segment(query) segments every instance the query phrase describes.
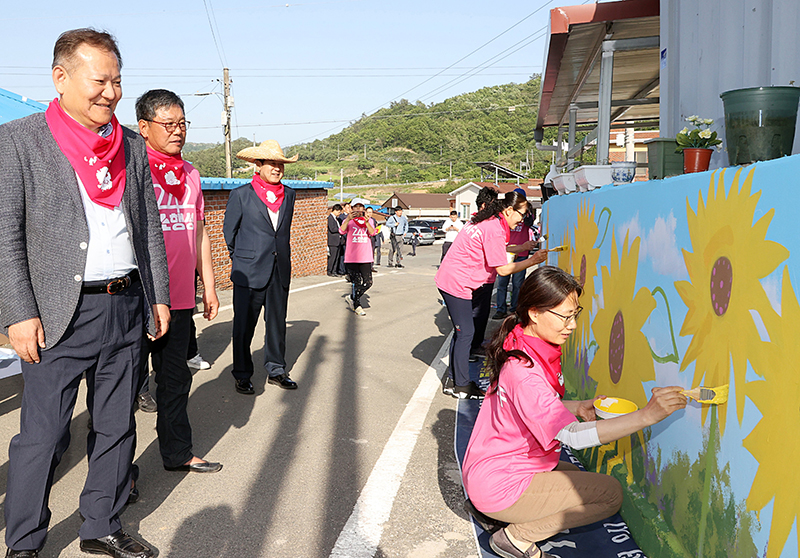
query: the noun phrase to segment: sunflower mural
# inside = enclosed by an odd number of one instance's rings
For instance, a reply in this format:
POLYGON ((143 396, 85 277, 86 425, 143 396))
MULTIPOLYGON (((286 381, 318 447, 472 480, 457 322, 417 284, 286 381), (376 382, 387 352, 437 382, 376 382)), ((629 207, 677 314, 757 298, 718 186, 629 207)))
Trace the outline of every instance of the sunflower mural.
POLYGON ((796 497, 800 489, 800 476, 788 474, 787 461, 794 462, 800 457, 800 438, 795 434, 800 428, 800 414, 797 410, 800 399, 800 378, 797 374, 796 365, 800 360, 800 346, 797 342, 797 333, 800 329, 800 307, 790 281, 788 270, 784 269, 782 285, 782 308, 780 316, 770 308, 762 317, 769 332, 771 341, 768 345, 767 365, 762 371, 765 380, 748 382, 745 386, 746 394, 758 407, 762 417, 750 434, 743 440, 743 446, 760 462, 747 499, 747 509, 759 512, 774 499, 767 558, 780 556, 795 522, 800 515, 800 500, 796 497))
MULTIPOLYGON (((788 258, 788 251, 781 244, 764 239, 774 213, 773 208, 753 224, 759 193, 750 194, 755 166, 742 182, 742 169, 737 170, 727 196, 725 192, 724 170, 712 174, 706 204, 700 193, 696 213, 692 211, 687 199, 687 223, 693 252, 683 249, 684 260, 690 280, 675 282, 675 289, 688 309, 680 331, 681 336, 691 335, 692 339, 680 364, 680 371, 695 361, 693 385, 717 386, 729 383, 731 363, 733 368, 737 415, 741 425, 744 407, 744 384, 749 354, 755 370, 764 369, 755 360, 764 350, 751 313, 753 309, 762 316, 772 309, 766 294, 759 281, 774 271, 779 263, 788 258)), ((724 433, 727 415, 723 412, 720 417, 720 432, 724 433)), ((707 405, 703 410, 703 421, 708 413, 707 405)))
POLYGON ((595 280, 600 253, 599 248, 595 248, 599 234, 599 230, 595 217, 594 207, 589 208, 589 203, 586 199, 580 205, 574 230, 574 243, 570 247, 569 254, 572 273, 576 278, 584 291, 580 301, 586 309, 578 319, 576 331, 570 337, 576 341, 581 351, 586 351, 589 343, 590 333, 590 324, 593 302, 595 295, 595 280))
MULTIPOLYGON (((602 267, 601 274, 603 289, 603 307, 599 309, 591 326, 598 349, 589 368, 589 376, 597 382, 596 394, 621 397, 634 401, 641 409, 647 404, 647 397, 642 382, 655 380, 655 369, 649 344, 641 329, 657 305, 649 289, 643 287, 635 293, 640 241, 638 236, 631 243, 626 233, 622 249, 618 255, 616 237, 612 234, 610 265, 602 267)), ((616 456, 608 461, 608 470, 620 463, 626 463, 628 483, 633 481, 631 457, 631 437, 625 437, 613 443, 600 446, 598 464, 603 461, 605 453, 616 447, 616 456)), ((637 433, 642 443, 641 433, 637 433)))

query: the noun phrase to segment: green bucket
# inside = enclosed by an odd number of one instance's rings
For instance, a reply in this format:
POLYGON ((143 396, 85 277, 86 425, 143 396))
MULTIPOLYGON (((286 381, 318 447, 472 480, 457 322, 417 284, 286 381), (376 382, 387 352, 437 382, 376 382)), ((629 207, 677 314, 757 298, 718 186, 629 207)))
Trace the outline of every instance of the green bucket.
POLYGON ((730 165, 738 165, 773 159, 791 154, 800 95, 800 87, 786 86, 769 86, 732 90, 720 94, 724 104, 726 146, 730 165))

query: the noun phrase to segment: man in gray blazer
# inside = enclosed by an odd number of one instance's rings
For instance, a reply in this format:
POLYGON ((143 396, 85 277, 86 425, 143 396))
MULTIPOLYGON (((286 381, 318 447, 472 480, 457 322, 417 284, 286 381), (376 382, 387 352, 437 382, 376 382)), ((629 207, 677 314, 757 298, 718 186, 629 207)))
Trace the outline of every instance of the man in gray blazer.
POLYGON ((94 425, 87 438, 88 474, 79 503, 84 522, 79 530, 81 550, 92 553, 141 558, 155 556, 152 548, 123 532, 118 514, 129 497, 136 425, 133 416, 143 331, 147 324, 153 338, 165 334, 169 321, 169 288, 166 255, 144 142, 138 135, 122 127, 112 115, 121 96, 120 73, 121 60, 116 42, 109 34, 83 28, 61 34, 54 48, 53 80, 60 97, 44 112, 0 126, 0 303, 0 322, 21 359, 25 386, 22 399, 20 433, 11 440, 5 506, 7 557, 35 558, 44 543, 50 517, 48 501, 54 471, 70 441, 69 425, 83 372, 88 386, 87 406, 94 425))

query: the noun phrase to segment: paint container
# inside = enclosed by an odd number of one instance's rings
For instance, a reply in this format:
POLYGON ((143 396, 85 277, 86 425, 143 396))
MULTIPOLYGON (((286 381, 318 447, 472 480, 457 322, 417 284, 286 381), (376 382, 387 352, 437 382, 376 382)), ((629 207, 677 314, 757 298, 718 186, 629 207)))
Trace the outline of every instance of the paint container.
POLYGON ((633 402, 629 400, 620 398, 607 397, 604 399, 594 401, 597 417, 603 419, 609 419, 625 415, 638 410, 638 406, 633 402))

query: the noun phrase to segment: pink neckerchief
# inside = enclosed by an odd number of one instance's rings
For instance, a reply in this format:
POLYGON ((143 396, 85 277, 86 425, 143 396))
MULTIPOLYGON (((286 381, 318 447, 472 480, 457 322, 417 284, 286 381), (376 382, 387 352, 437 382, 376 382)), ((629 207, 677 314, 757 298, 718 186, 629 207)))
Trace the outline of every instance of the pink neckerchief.
POLYGON ((186 184, 186 178, 184 166, 184 162, 180 154, 174 156, 157 151, 153 149, 148 145, 147 151, 151 172, 158 180, 159 185, 168 193, 172 195, 178 202, 182 201, 185 194, 186 184))
POLYGON ((272 212, 277 212, 280 208, 284 199, 284 185, 280 183, 276 185, 266 182, 259 174, 255 174, 252 181, 254 189, 259 198, 263 201, 272 212))
POLYGON ((536 337, 525 334, 521 325, 517 324, 504 341, 503 348, 507 351, 514 349, 521 350, 533 358, 544 369, 546 378, 562 399, 565 393, 564 379, 561 370, 561 348, 536 337))
POLYGON ((125 155, 123 144, 123 132, 115 116, 111 118, 112 132, 107 137, 103 137, 89 130, 65 113, 58 100, 54 99, 49 105, 45 113, 46 122, 57 144, 79 177, 88 195, 94 203, 110 209, 119 206, 124 192, 126 178, 125 155))
POLYGON ((505 244, 508 245, 510 238, 511 229, 509 224, 505 216, 506 215, 501 214, 501 219, 504 225, 503 229, 505 234, 505 244))

